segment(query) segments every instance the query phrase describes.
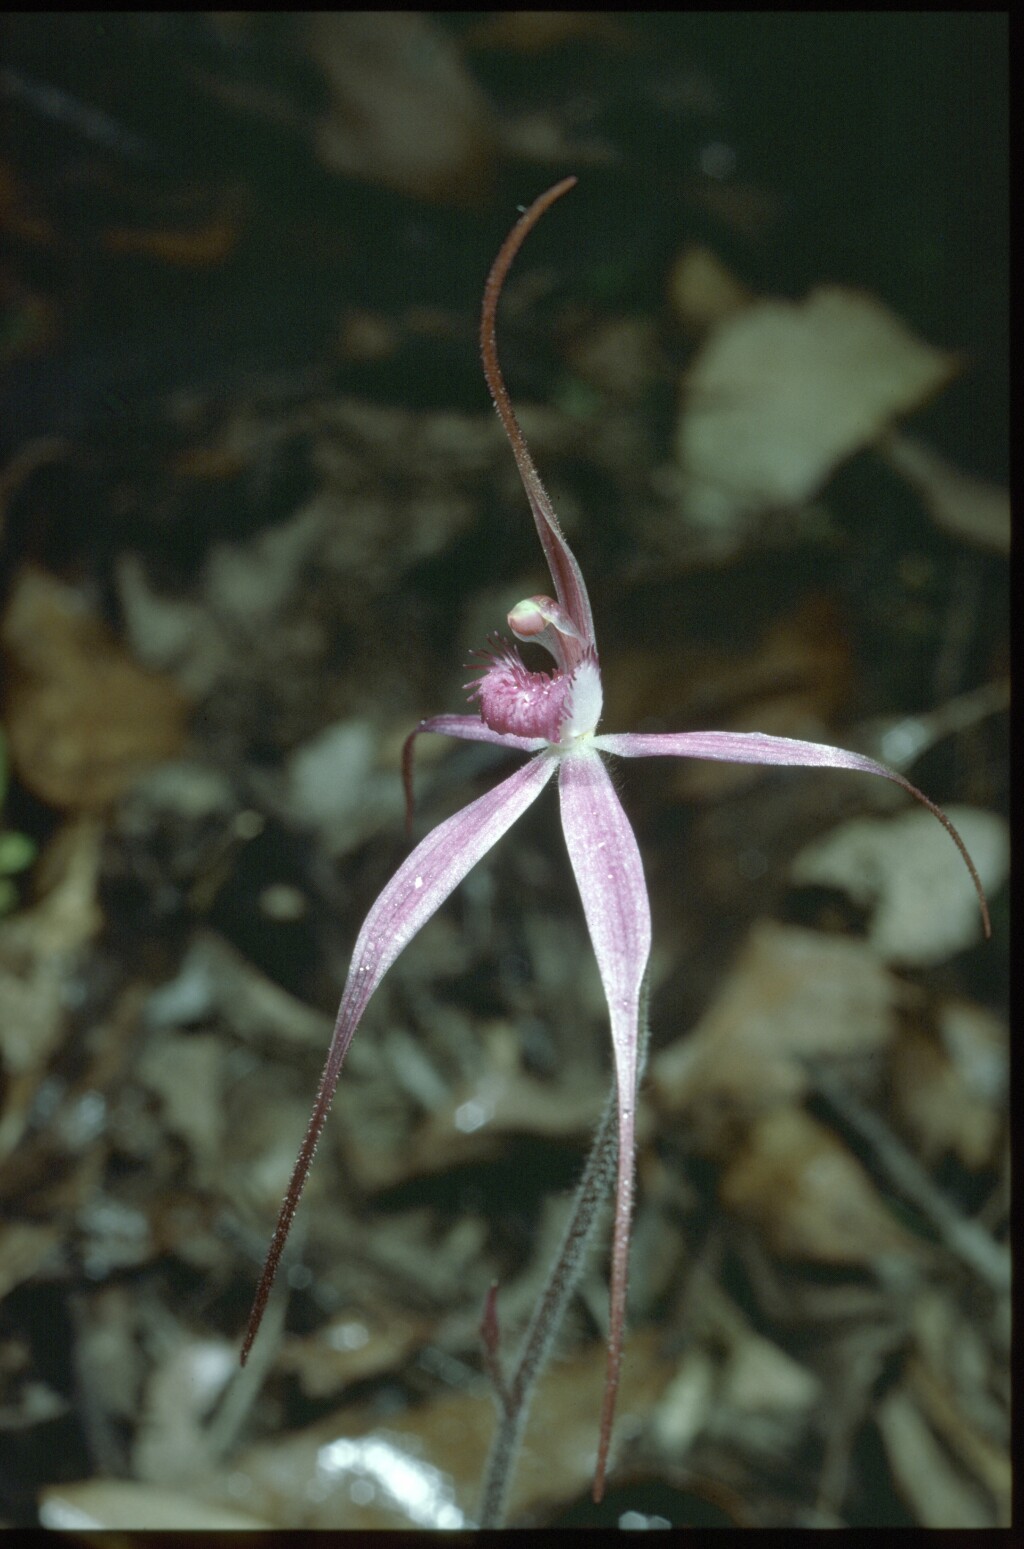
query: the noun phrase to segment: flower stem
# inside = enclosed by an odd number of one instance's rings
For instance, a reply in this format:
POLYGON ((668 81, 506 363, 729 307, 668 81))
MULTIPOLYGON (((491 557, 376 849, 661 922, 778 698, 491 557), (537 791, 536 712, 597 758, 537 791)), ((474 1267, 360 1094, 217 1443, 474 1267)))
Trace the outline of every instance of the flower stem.
MULTIPOLYGON (((507 1496, 538 1379, 546 1364, 567 1310, 586 1266, 587 1251, 603 1208, 611 1192, 617 1169, 617 1092, 613 1085, 584 1167, 559 1252, 552 1263, 546 1284, 526 1330, 511 1379, 505 1377, 501 1363, 496 1285, 488 1293, 481 1324, 485 1369, 492 1385, 499 1414, 498 1426, 485 1470, 478 1524, 485 1529, 503 1525, 507 1496)), ((642 1077, 648 1042, 647 1011, 647 982, 645 977, 640 1004, 637 1081, 642 1077)))

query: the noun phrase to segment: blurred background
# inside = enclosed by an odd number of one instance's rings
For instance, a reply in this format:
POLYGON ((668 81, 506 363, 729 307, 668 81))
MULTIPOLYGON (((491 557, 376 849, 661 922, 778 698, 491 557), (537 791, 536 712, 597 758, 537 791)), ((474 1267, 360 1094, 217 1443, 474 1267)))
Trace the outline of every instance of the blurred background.
MULTIPOLYGON (((606 1253, 597 1251, 536 1404, 509 1510, 513 1525, 986 1526, 1008 1522, 1007 991, 1008 425, 1007 32, 1000 15, 441 13, 10 16, 0 21, 0 649, 3 666, 0 857, 0 1520, 61 1527, 459 1527, 471 1524, 492 1418, 476 1328, 492 1280, 510 1349, 533 1306, 610 1079, 606 1014, 552 799, 542 801, 470 877, 387 975, 354 1042, 263 1332, 245 1373, 236 1364, 241 1331, 312 1099, 352 945, 368 906, 405 855, 399 750, 418 718, 465 709, 466 662, 520 597, 551 589, 525 499, 482 379, 476 340, 483 278, 518 209, 567 173, 580 180, 528 239, 501 301, 498 342, 512 399, 591 592, 605 679, 604 730, 755 729, 852 746, 901 770, 955 817, 987 887, 995 931, 984 943, 970 880, 942 828, 888 783, 848 774, 661 761, 616 766, 653 895, 652 1051, 643 1104, 628 1343, 611 1486, 600 1509, 589 1503, 606 1335, 606 1253)), ((510 771, 501 750, 424 738, 419 750, 417 836, 510 771)))

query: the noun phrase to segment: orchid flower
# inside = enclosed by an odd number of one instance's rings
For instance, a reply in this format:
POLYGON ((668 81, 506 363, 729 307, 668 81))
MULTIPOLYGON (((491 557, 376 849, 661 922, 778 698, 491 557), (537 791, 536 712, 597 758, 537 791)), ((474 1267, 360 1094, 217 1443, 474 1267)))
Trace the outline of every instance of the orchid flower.
POLYGON ((828 745, 753 732, 695 731, 671 734, 599 733, 602 689, 593 619, 584 579, 537 472, 509 398, 497 356, 495 324, 498 299, 514 257, 541 215, 577 182, 570 176, 552 187, 523 212, 493 263, 482 298, 481 347, 485 377, 521 475, 554 586, 555 598, 534 595, 518 603, 507 616, 514 639, 543 647, 553 660, 550 671, 529 671, 514 646, 496 640, 482 656, 481 675, 469 691, 478 713, 441 715, 421 721, 406 741, 402 765, 410 813, 412 744, 424 732, 492 744, 531 756, 514 774, 437 826, 410 854, 373 904, 358 936, 311 1118, 276 1226, 241 1350, 244 1364, 260 1324, 278 1264, 333 1096, 347 1049, 372 995, 395 959, 473 867, 488 853, 557 774, 562 824, 609 1010, 617 1100, 617 1152, 607 1364, 594 1487, 595 1501, 603 1491, 622 1356, 634 1178, 639 1018, 652 935, 649 901, 637 842, 604 763, 606 754, 627 758, 663 756, 850 770, 877 775, 898 783, 937 817, 957 845, 979 897, 986 936, 991 933, 983 887, 964 843, 947 816, 900 774, 868 757, 828 745))

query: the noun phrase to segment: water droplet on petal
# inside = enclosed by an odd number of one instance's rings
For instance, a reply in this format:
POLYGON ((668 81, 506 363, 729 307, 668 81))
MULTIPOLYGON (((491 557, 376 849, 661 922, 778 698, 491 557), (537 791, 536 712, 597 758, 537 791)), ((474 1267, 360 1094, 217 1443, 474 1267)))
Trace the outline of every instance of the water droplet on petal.
POLYGON ((417 875, 414 879, 414 883, 413 884, 415 889, 421 889, 423 885, 423 880, 422 876, 417 875))

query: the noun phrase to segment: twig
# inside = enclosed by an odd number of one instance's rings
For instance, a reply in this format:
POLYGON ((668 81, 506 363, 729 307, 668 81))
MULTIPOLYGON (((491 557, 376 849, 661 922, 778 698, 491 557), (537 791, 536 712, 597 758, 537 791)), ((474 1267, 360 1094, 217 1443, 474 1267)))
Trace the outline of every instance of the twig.
POLYGON ((814 1073, 815 1085, 841 1118, 871 1146, 877 1162, 902 1195, 921 1210, 936 1229, 947 1248, 976 1273, 996 1293, 1005 1293, 1011 1286, 1011 1262, 1009 1253, 976 1222, 964 1217, 944 1195, 938 1191, 922 1166, 877 1115, 859 1103, 831 1073, 818 1069, 814 1073))
POLYGON ((961 733, 991 716, 1007 711, 1010 705, 1010 680, 1002 676, 944 702, 933 710, 917 716, 902 716, 882 718, 864 723, 858 728, 860 745, 873 752, 897 770, 905 771, 941 739, 961 733))

